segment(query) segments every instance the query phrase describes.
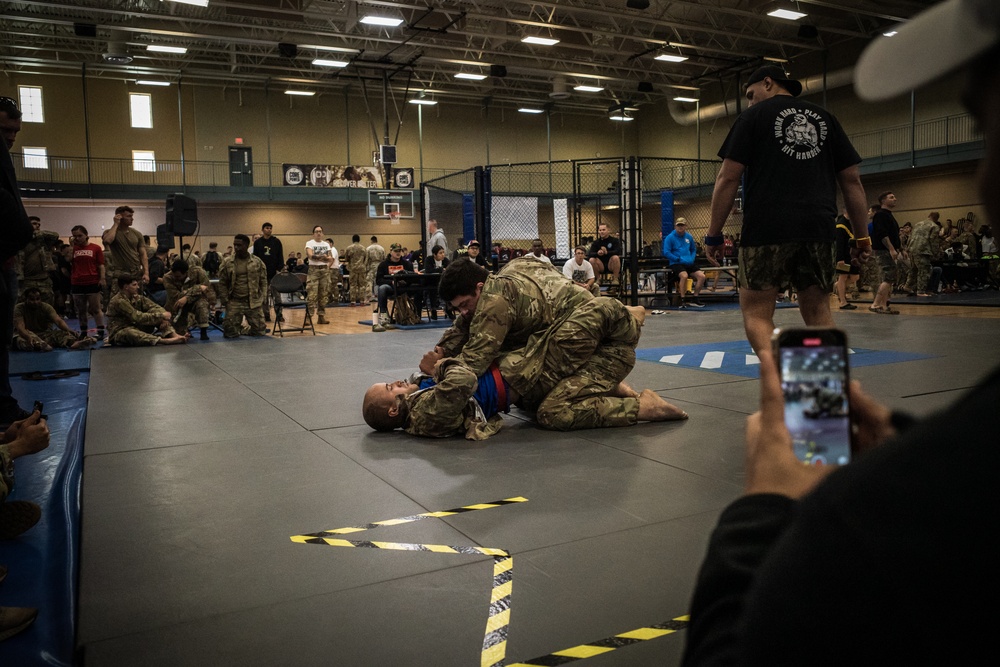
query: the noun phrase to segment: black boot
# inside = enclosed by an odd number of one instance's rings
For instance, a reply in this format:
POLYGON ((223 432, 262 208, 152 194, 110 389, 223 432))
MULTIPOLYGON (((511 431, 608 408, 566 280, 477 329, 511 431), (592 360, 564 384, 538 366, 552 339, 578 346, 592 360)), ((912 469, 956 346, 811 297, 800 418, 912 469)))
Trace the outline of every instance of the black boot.
POLYGON ((207 327, 201 327, 200 330, 200 340, 205 341, 209 340, 208 330, 207 327))

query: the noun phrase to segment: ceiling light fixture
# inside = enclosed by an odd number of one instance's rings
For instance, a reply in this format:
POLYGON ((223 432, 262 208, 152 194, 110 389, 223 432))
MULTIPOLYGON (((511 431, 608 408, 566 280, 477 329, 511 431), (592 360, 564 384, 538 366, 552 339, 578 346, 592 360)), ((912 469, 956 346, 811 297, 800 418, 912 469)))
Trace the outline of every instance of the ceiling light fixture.
POLYGON ((899 32, 895 30, 891 30, 889 31, 885 32, 884 31, 883 36, 887 37, 891 37, 897 34, 899 32))
POLYGON ((685 61, 689 58, 688 57, 675 54, 660 54, 653 59, 661 61, 678 63, 685 61))
POLYGON ((590 92, 594 93, 601 92, 605 89, 603 87, 588 85, 578 85, 574 87, 574 91, 585 92, 590 92))
POLYGON ((209 3, 209 0, 169 0, 179 4, 184 4, 197 6, 202 7, 207 7, 209 3))
POLYGON ((477 81, 482 80, 487 78, 486 75, 473 73, 463 72, 458 73, 454 74, 454 78, 458 79, 473 80, 477 81))
POLYGON ((519 112, 529 114, 541 114, 545 110, 534 108, 523 107, 518 109, 519 112))
POLYGON ((135 83, 138 85, 155 86, 159 86, 163 87, 170 86, 170 82, 150 80, 137 80, 135 83))
POLYGON ((358 49, 317 45, 300 45, 298 49, 311 49, 321 51, 326 51, 342 53, 359 53, 358 49))
POLYGON ((314 96, 316 92, 312 91, 299 90, 289 89, 284 91, 286 95, 299 96, 314 96))
POLYGON ((635 119, 627 112, 616 112, 610 116, 610 120, 624 122, 631 121, 635 119))
POLYGON ((549 46, 557 44, 560 40, 553 38, 549 38, 537 36, 524 36, 521 41, 525 43, 549 46))
POLYGON ((350 62, 345 61, 322 59, 315 59, 311 62, 314 66, 333 67, 342 68, 347 66, 350 62))
POLYGON ((184 54, 187 52, 187 48, 183 47, 179 47, 151 44, 147 46, 147 51, 177 54, 184 54))
POLYGON ((439 103, 435 100, 428 99, 422 98, 414 98, 409 100, 410 104, 431 106, 439 103))
POLYGON ((369 25, 389 27, 396 27, 403 23, 403 19, 398 18, 372 15, 368 15, 359 20, 360 22, 369 25))
POLYGON ((780 7, 782 8, 777 8, 767 13, 768 16, 783 19, 796 21, 808 15, 807 14, 787 7, 780 7))
POLYGON ((763 60, 776 63, 789 63, 788 59, 776 57, 764 57, 763 60))
POLYGON ((681 96, 677 96, 673 98, 674 101, 683 102, 695 103, 700 102, 698 98, 689 97, 681 96))

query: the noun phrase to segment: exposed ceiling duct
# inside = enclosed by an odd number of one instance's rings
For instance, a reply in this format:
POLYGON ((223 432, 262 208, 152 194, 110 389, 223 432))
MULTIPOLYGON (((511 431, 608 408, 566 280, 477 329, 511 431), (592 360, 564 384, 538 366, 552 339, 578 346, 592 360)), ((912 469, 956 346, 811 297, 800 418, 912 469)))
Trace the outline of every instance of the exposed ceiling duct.
POLYGON ((558 76, 553 79, 553 89, 549 94, 549 98, 556 100, 564 100, 570 98, 570 94, 567 88, 567 82, 565 77, 558 76))
MULTIPOLYGON (((745 103, 737 104, 736 99, 728 99, 722 102, 689 110, 687 104, 671 100, 668 104, 668 109, 674 121, 683 126, 695 124, 700 116, 702 122, 713 120, 730 116, 746 108, 745 103)), ((802 96, 822 92, 825 84, 826 89, 839 88, 853 83, 854 68, 845 68, 824 75, 820 74, 803 79, 799 79, 803 87, 802 96)))

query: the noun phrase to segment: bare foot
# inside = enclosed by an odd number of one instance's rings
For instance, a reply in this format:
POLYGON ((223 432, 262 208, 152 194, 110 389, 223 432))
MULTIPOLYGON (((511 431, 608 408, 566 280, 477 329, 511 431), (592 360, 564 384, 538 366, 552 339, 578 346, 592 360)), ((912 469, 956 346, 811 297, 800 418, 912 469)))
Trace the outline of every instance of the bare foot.
POLYGON ((625 398, 639 398, 641 395, 623 381, 619 383, 615 390, 613 395, 616 397, 625 398))
POLYGON ((186 343, 188 339, 186 337, 175 334, 160 339, 160 344, 168 345, 177 344, 181 344, 186 343))
POLYGON ((91 337, 86 337, 72 343, 69 348, 71 350, 77 350, 90 348, 93 344, 97 343, 95 339, 91 337))
POLYGON ((646 315, 646 309, 642 306, 626 306, 626 309, 634 316, 641 326, 643 326, 646 315))
POLYGON ((650 389, 644 389, 639 396, 639 406, 638 419, 641 421, 659 421, 682 420, 689 418, 687 413, 667 401, 650 389))

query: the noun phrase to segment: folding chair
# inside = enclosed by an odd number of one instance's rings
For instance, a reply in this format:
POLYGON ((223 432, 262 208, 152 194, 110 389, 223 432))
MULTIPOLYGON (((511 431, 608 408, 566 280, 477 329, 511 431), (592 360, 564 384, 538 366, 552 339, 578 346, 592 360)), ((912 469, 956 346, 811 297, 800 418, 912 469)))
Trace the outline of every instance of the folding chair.
MULTIPOLYGON (((271 289, 275 299, 281 300, 282 295, 293 295, 298 294, 304 301, 306 297, 306 274, 297 274, 283 271, 276 274, 271 281, 271 289)), ((283 337, 284 332, 301 332, 310 331, 316 335, 311 315, 307 305, 305 312, 302 327, 290 327, 276 317, 271 335, 278 335, 283 337)))

